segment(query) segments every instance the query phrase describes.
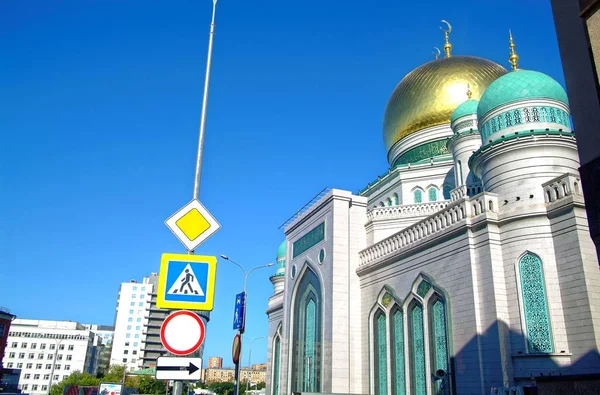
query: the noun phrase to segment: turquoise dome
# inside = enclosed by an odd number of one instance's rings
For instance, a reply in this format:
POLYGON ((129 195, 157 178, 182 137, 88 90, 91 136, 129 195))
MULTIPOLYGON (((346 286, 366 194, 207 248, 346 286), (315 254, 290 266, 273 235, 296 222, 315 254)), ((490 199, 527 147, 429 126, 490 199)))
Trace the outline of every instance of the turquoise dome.
POLYGON ((477 111, 478 118, 480 119, 488 113, 499 106, 513 102, 535 99, 550 99, 558 101, 568 105, 568 100, 566 92, 563 88, 557 81, 545 74, 536 71, 519 69, 504 75, 500 77, 490 84, 481 97, 477 111))
POLYGON ((286 257, 286 240, 284 240, 280 245, 278 248, 277 253, 277 259, 284 258, 286 257))
POLYGON ((470 115, 476 115, 479 101, 473 99, 469 99, 458 106, 453 112, 451 116, 451 122, 453 122, 457 119, 463 116, 470 115))

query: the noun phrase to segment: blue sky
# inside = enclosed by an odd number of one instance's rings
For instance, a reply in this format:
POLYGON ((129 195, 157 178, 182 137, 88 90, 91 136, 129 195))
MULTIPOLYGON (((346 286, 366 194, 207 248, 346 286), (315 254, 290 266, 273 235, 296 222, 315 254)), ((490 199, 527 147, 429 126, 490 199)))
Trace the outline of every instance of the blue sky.
MULTIPOLYGON (((185 251, 162 222, 191 199, 211 8, 211 0, 163 1, 7 1, 0 2, 0 87, 0 128, 3 138, 0 147, 0 303, 21 318, 72 320, 86 323, 113 324, 119 283, 158 271, 161 253, 185 251)), ((550 5, 547 0, 459 1, 410 2, 395 0, 327 2, 219 0, 200 199, 223 227, 196 252, 207 255, 225 254, 249 268, 271 262, 284 235, 277 227, 325 186, 357 191, 388 169, 381 131, 383 112, 391 91, 406 73, 433 58, 432 47, 444 45, 439 20, 452 22, 454 54, 479 55, 508 67, 508 28, 515 36, 521 67, 546 72, 564 85, 550 5)), ((204 357, 222 356, 226 365, 231 365, 232 317, 235 294, 243 289, 243 272, 229 262, 219 260, 214 311, 208 327, 204 357)), ((250 339, 267 334, 266 299, 272 294, 271 269, 254 272, 249 281, 247 334, 250 339)), ((252 363, 266 361, 266 340, 257 340, 252 351, 252 363)), ((248 360, 248 348, 244 349, 243 362, 248 360)))

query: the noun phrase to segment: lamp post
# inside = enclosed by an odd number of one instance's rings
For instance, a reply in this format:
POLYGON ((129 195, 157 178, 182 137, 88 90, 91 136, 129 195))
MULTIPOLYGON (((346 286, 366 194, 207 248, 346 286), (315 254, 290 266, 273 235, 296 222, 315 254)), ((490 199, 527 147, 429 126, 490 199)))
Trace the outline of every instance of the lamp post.
POLYGON ((61 342, 66 339, 62 338, 58 340, 57 339, 55 351, 54 353, 52 366, 50 376, 48 388, 48 395, 50 395, 55 368, 57 356, 61 342))
MULTIPOLYGON (((248 367, 252 368, 251 367, 251 352, 253 343, 257 340, 266 338, 266 336, 262 336, 255 338, 250 342, 248 363, 248 367)), ((247 377, 246 393, 248 392, 249 388, 249 378, 247 377)))
MULTIPOLYGON (((244 298, 243 326, 237 331, 241 336, 245 330, 246 319, 247 303, 247 284, 248 276, 255 270, 274 266, 274 263, 270 263, 263 265, 258 266, 253 268, 248 271, 240 264, 230 259, 228 256, 221 254, 221 258, 230 262, 239 267, 243 271, 245 275, 244 284, 244 298)), ((239 387, 240 365, 239 360, 235 367, 234 390, 234 395, 239 395, 239 387)), ((240 355, 242 351, 242 345, 240 342, 240 355)))

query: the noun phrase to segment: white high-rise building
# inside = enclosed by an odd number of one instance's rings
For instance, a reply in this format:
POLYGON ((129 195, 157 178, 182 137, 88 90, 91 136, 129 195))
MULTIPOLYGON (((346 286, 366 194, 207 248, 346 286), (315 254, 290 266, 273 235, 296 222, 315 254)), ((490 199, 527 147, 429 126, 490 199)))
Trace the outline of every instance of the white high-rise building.
POLYGON ((7 341, 7 347, 4 362, 7 369, 21 369, 19 387, 23 392, 34 395, 48 394, 51 386, 58 383, 75 371, 85 372, 96 375, 95 367, 97 364, 94 357, 95 353, 94 344, 96 336, 93 332, 76 322, 68 321, 51 321, 24 319, 16 319, 12 322, 7 341))
POLYGON ((147 324, 147 308, 149 307, 151 298, 150 295, 157 281, 158 277, 156 273, 152 273, 149 277, 144 277, 141 284, 134 280, 121 284, 118 297, 110 362, 111 365, 125 365, 129 371, 138 369, 142 367, 142 360, 140 355, 140 351, 144 337, 143 333, 144 329, 147 324))

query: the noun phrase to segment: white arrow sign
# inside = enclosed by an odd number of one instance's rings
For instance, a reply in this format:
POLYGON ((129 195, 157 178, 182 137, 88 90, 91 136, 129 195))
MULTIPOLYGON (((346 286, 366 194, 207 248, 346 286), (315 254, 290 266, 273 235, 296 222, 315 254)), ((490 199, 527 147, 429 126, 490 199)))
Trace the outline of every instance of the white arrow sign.
POLYGON ((156 370, 156 379, 161 380, 176 380, 197 381, 201 379, 202 358, 180 357, 159 357, 157 361, 156 370))

